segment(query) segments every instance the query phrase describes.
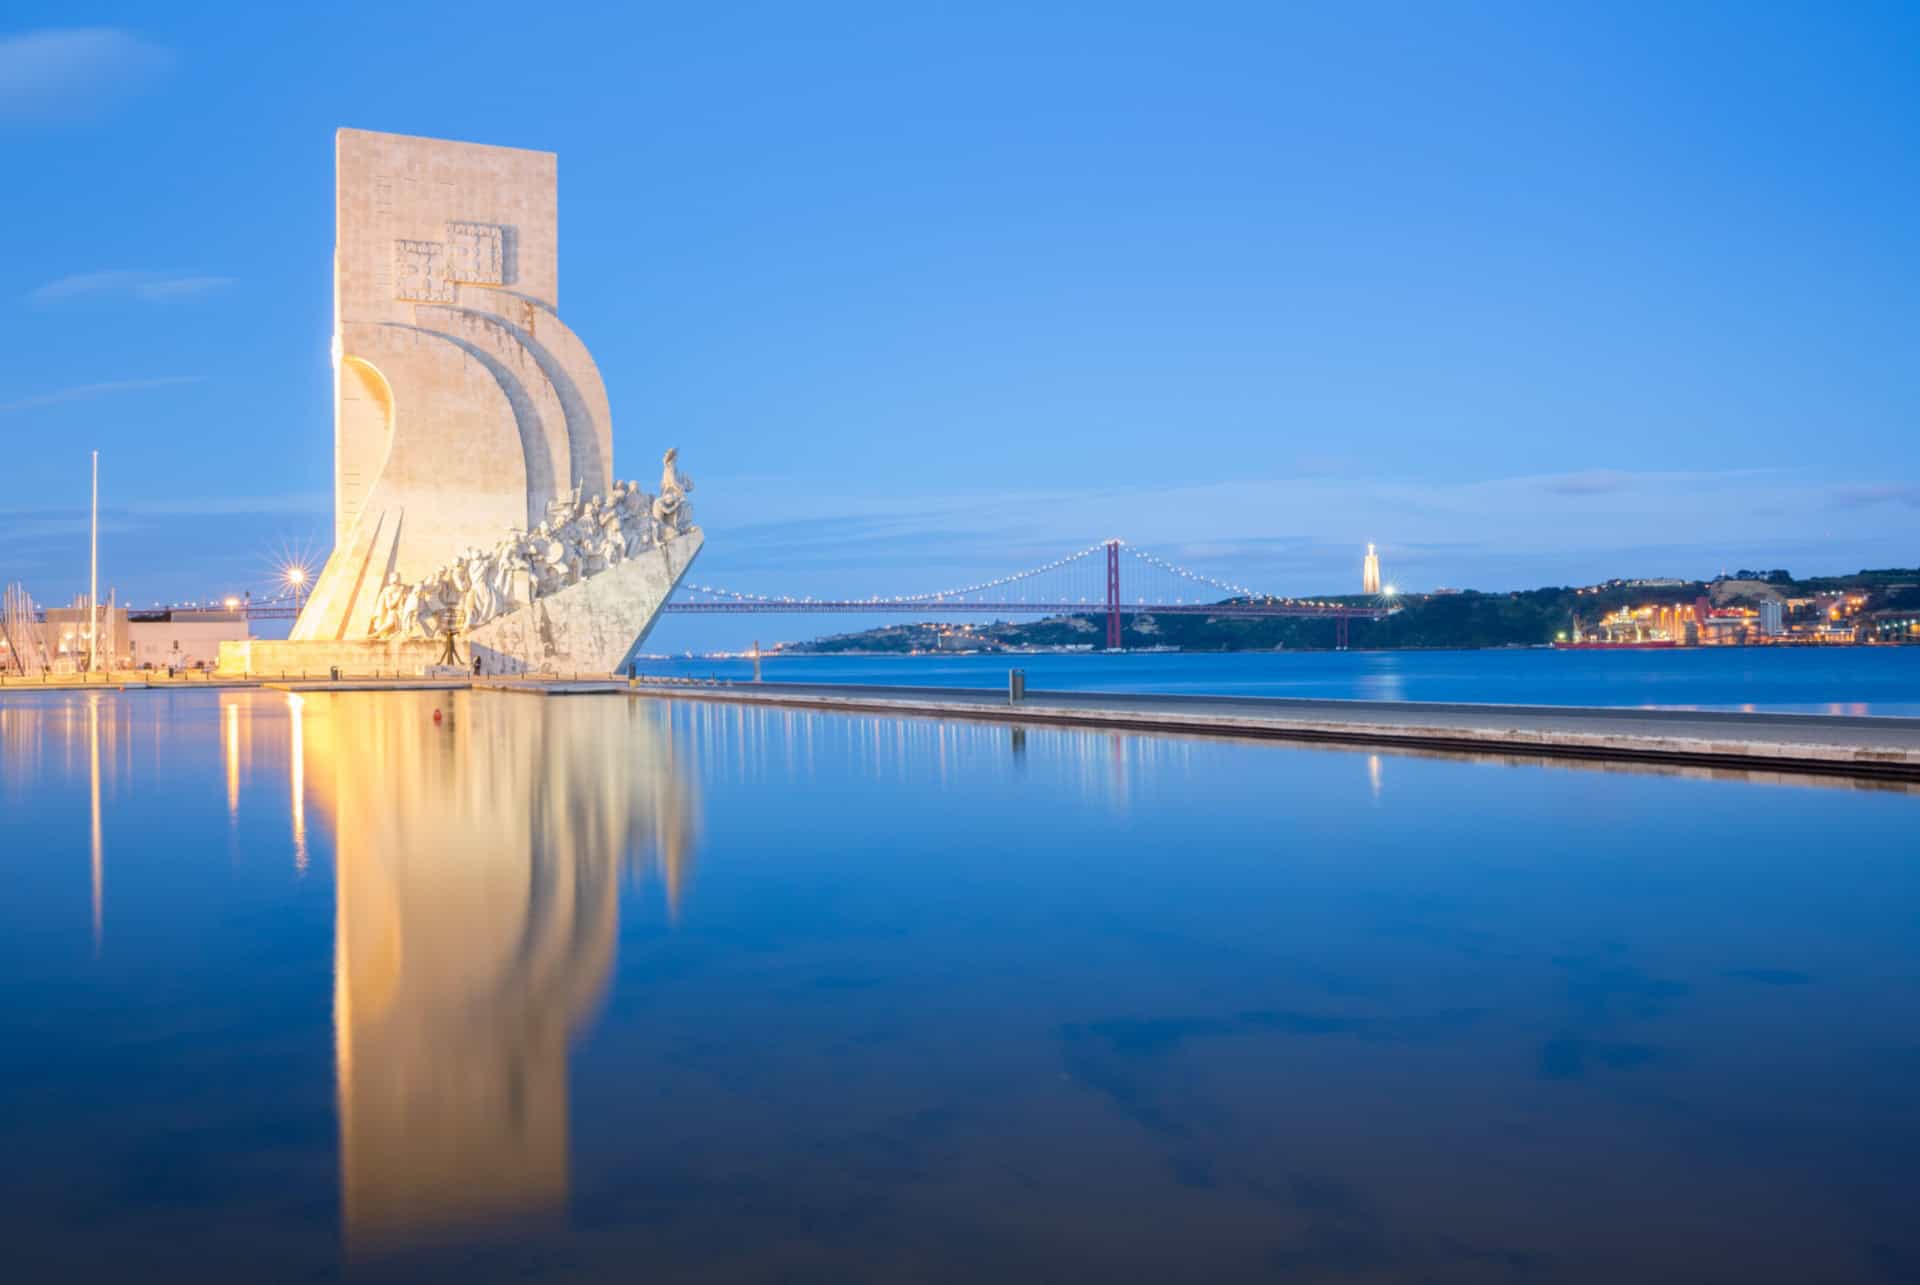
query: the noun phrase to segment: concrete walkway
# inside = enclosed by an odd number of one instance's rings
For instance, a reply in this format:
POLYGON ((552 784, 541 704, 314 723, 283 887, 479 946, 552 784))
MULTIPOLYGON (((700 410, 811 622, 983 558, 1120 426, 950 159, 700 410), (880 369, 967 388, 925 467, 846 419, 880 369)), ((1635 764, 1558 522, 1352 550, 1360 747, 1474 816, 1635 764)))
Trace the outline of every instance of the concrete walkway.
POLYGON ((141 671, 117 671, 110 675, 49 675, 43 678, 29 679, 13 675, 0 675, 0 695, 17 692, 160 690, 192 690, 258 686, 262 680, 216 676, 170 678, 141 671))
POLYGON ((1476 752, 1608 759, 1920 781, 1920 719, 1612 708, 1284 699, 1030 690, 1018 705, 995 690, 808 684, 673 684, 642 681, 636 690, 651 696, 843 711, 922 715, 1476 752))

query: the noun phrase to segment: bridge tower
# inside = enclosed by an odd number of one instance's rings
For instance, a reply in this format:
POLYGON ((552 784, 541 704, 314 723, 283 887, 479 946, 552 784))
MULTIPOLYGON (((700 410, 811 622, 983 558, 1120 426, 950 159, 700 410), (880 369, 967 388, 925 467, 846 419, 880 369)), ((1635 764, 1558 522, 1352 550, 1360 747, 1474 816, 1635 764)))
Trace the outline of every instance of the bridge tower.
POLYGON ((1120 549, 1120 540, 1114 539, 1106 542, 1107 566, 1107 626, 1106 649, 1119 650, 1122 646, 1122 627, 1120 609, 1119 563, 1120 549))

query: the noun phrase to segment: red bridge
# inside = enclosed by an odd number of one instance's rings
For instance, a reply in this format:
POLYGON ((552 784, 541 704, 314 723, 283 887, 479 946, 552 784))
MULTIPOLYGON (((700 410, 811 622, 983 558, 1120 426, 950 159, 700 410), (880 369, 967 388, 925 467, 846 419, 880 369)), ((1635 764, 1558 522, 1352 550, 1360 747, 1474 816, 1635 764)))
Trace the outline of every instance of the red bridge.
POLYGON ((678 613, 876 613, 1032 615, 1105 614, 1107 647, 1120 648, 1123 616, 1189 614, 1221 618, 1324 618, 1336 622, 1336 645, 1345 648, 1352 619, 1378 620, 1399 610, 1389 596, 1360 603, 1294 599, 1265 594, 1181 567, 1116 539, 1104 541, 1043 565, 981 583, 929 593, 838 599, 757 595, 685 582, 663 610, 678 613))

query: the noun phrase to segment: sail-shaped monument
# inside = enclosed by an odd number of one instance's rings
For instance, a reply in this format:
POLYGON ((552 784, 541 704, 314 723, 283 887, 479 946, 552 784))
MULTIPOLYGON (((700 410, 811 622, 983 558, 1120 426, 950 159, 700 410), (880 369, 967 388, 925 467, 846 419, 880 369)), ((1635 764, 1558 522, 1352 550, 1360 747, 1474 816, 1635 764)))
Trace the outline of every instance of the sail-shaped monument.
POLYGON ((630 660, 703 543, 687 497, 693 486, 669 449, 656 487, 615 480, 609 396, 589 349, 559 316, 557 155, 552 153, 342 128, 336 136, 336 237, 333 278, 334 546, 286 643, 233 644, 222 665, 239 671, 405 671, 440 662, 478 663, 487 672, 615 672, 630 660))

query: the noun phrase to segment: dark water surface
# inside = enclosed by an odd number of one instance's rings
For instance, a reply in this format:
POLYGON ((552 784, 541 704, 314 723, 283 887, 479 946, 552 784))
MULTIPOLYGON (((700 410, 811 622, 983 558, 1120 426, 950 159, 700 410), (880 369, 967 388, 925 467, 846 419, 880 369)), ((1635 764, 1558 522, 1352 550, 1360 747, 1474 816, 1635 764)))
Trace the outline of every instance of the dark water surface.
MULTIPOLYGON (((910 656, 776 656, 761 662, 765 681, 1004 687, 1011 667, 1025 669, 1030 688, 1373 700, 1452 701, 1528 704, 1742 709, 1851 715, 1920 716, 1920 646, 1829 647, 1754 646, 1638 651, 1564 651, 1536 648, 1459 651, 1383 651, 1186 654, 1162 653, 910 656)), ((751 661, 688 659, 642 661, 642 673, 749 680, 751 661)))
POLYGON ((840 717, 615 697, 254 692, 0 696, 0 1277, 8 1281, 885 1281, 1794 1282, 1920 1280, 1920 795, 1894 790, 997 726, 840 717))

